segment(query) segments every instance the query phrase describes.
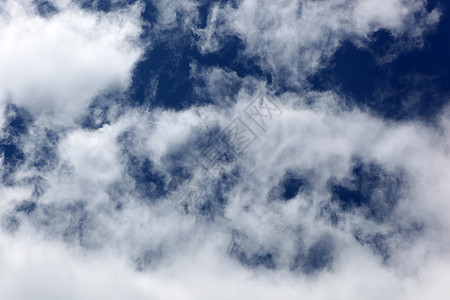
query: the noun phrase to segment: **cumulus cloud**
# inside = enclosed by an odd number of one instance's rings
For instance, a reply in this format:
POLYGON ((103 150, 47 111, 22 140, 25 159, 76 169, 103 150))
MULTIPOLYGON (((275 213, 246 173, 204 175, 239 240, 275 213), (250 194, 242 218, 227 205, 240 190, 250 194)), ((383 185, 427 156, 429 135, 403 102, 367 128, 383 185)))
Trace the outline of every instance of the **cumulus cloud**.
POLYGON ((1 4, 2 14, 1 19, 0 42, 3 46, 1 50, 0 92, 2 103, 10 100, 36 113, 48 115, 47 120, 61 123, 79 116, 87 107, 92 98, 101 92, 118 91, 124 90, 128 86, 132 69, 142 50, 138 39, 141 31, 139 14, 141 9, 140 5, 131 6, 118 11, 103 13, 87 12, 72 4, 61 5, 59 12, 49 17, 39 15, 30 1, 6 1, 1 4))
MULTIPOLYGON (((342 111, 330 100, 328 109, 304 107, 300 98, 286 97, 281 107, 281 99, 274 99, 284 113, 271 121, 263 133, 241 112, 251 101, 250 95, 243 95, 228 118, 207 107, 178 112, 131 113, 95 132, 79 130, 67 134, 60 143, 61 166, 46 175, 49 184, 36 207, 27 212, 21 205, 20 187, 3 193, 9 199, 6 211, 14 212, 19 226, 15 234, 19 240, 36 230, 44 233, 44 242, 35 241, 39 246, 28 251, 43 253, 41 247, 51 247, 48 240, 55 242, 61 239, 75 246, 87 249, 89 260, 104 252, 121 257, 117 263, 131 282, 148 282, 131 290, 127 288, 118 292, 154 295, 159 299, 174 297, 188 299, 200 296, 211 297, 214 289, 201 289, 202 284, 242 286, 236 276, 246 283, 237 291, 230 291, 222 297, 266 297, 283 294, 288 300, 306 292, 319 299, 340 290, 339 298, 357 297, 348 284, 362 285, 363 294, 370 298, 380 285, 385 287, 385 297, 394 299, 405 295, 404 286, 416 279, 409 272, 428 274, 435 260, 448 251, 448 241, 442 238, 448 234, 448 188, 448 141, 440 139, 440 132, 415 123, 387 124, 364 113, 355 111, 342 111), (166 196, 136 193, 137 183, 145 173, 151 185, 159 171, 166 182, 170 181, 171 171, 163 162, 167 156, 177 156, 177 147, 196 153, 195 137, 208 135, 208 128, 225 127, 238 115, 258 134, 258 138, 240 157, 231 162, 240 172, 238 179, 228 187, 207 177, 195 163, 187 164, 187 170, 200 178, 200 187, 205 191, 193 206, 178 207, 166 196), (357 175, 354 171, 355 163, 363 164, 368 176, 379 178, 352 188, 373 198, 367 207, 355 206, 348 210, 335 210, 340 200, 333 199, 328 186, 332 181, 342 188, 357 175), (269 200, 270 191, 288 171, 306 174, 308 189, 299 192, 289 200, 279 196, 269 200), (314 276, 311 284, 319 291, 327 281, 332 283, 323 294, 306 290, 305 273, 314 276), (381 208, 383 222, 368 213, 380 209, 378 205, 386 205, 388 210, 381 208), (226 204, 222 209, 212 205, 220 196, 226 204), (125 145, 120 143, 120 135, 131 134, 125 145), (328 214, 338 213, 338 221, 333 222, 328 214), (61 168, 70 168, 66 176, 61 176, 61 168), (389 203, 390 196, 397 197, 393 203, 389 203), (363 269, 362 277, 353 277, 363 269), (400 179, 400 186, 390 183, 400 179), (147 159, 154 165, 142 164, 147 159), (128 172, 131 163, 135 172, 128 172)), ((89 282, 78 277, 87 266, 79 265, 75 255, 67 270, 59 271, 89 289, 89 282)), ((27 256, 18 245, 21 267, 7 264, 15 272, 28 272, 23 263, 27 256)), ((93 262, 96 272, 106 272, 107 261, 101 259, 99 263, 93 262)), ((56 257, 66 260, 65 246, 58 246, 56 257)), ((45 263, 41 253, 31 265, 45 263)), ((120 279, 106 277, 106 286, 120 279)), ((5 260, 11 261, 10 254, 4 252, 5 260)), ((449 128, 443 125, 440 129, 447 133, 449 128)))

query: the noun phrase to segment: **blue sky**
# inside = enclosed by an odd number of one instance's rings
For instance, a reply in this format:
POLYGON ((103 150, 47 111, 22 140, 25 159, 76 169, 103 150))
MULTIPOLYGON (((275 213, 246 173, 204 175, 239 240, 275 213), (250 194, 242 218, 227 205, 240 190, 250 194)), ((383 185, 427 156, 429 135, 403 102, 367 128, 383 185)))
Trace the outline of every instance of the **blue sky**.
POLYGON ((140 1, 8 0, 0 2, 0 288, 5 299, 305 299, 443 299, 449 293, 450 257, 450 151, 450 31, 448 2, 419 0, 223 1, 191 0, 140 1))

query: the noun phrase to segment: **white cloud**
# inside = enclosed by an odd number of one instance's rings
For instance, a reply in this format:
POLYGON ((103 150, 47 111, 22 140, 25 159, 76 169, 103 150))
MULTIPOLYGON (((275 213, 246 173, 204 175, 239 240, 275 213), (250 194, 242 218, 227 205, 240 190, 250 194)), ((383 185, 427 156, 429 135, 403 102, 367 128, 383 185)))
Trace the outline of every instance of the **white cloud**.
POLYGON ((32 9, 31 1, 6 1, 1 4, 1 8, 4 12, 0 19, 0 42, 2 46, 0 52, 0 63, 2 67, 0 71, 0 96, 3 101, 10 100, 38 114, 46 114, 49 122, 63 123, 80 115, 94 96, 103 91, 115 90, 120 91, 128 87, 131 69, 143 50, 139 47, 140 19, 140 5, 134 5, 122 10, 105 13, 97 13, 84 11, 73 5, 62 7, 60 12, 49 18, 40 17, 32 9))
MULTIPOLYGON (((254 96, 253 90, 264 90, 264 83, 249 77, 242 79, 232 72, 216 67, 204 69, 192 62, 191 76, 205 81, 205 86, 197 92, 218 101, 235 81, 240 81, 241 89, 236 94, 236 104, 195 107, 181 111, 110 108, 122 113, 95 131, 72 126, 58 132, 57 160, 54 168, 36 169, 25 162, 14 175, 14 186, 0 185, 0 209, 2 226, 0 232, 0 290, 7 299, 127 299, 300 299, 403 299, 444 298, 449 292, 449 237, 450 124, 445 110, 435 128, 418 122, 396 122, 379 119, 366 112, 341 107, 342 99, 329 92, 286 93, 271 97, 283 112, 273 111, 273 118, 262 131, 244 112, 254 96), (341 220, 335 225, 323 213, 326 203, 332 208, 339 206, 331 200, 329 181, 351 183, 355 157, 367 164, 372 163, 381 169, 381 186, 374 188, 373 200, 382 207, 386 181, 399 180, 402 186, 394 192, 398 203, 392 206, 383 223, 366 216, 363 208, 352 211, 335 210, 341 220), (193 157, 203 149, 198 140, 204 143, 216 127, 225 128, 238 116, 257 134, 257 139, 229 166, 238 168, 241 176, 235 184, 223 187, 206 175, 193 157), (202 189, 202 198, 185 210, 174 205, 165 194, 161 198, 140 195, 136 183, 139 178, 161 173, 165 184, 170 181, 171 163, 179 155, 202 189), (308 256, 308 251, 324 239, 332 245, 332 261, 315 273, 290 269, 297 256, 308 256), (307 176, 310 190, 287 201, 268 198, 288 170, 307 176), (271 253, 275 269, 245 266, 232 251, 236 231, 240 234, 242 251, 249 255, 271 253), (375 234, 387 236, 382 242, 391 256, 387 262, 372 245, 354 239, 356 230, 364 237, 375 234), (209 219, 199 208, 208 201, 217 202, 217 189, 227 202, 222 212, 209 219), (40 176, 44 183, 42 196, 33 195, 33 176, 40 176), (38 205, 30 213, 17 208, 24 200, 35 201, 38 205), (7 229, 13 219, 18 229, 7 229), (148 159, 152 164, 138 164, 148 159)), ((124 89, 128 84, 131 69, 142 50, 135 42, 140 30, 139 5, 106 14, 83 11, 69 4, 60 5, 61 12, 48 19, 39 18, 21 2, 4 2, 10 16, 1 16, 0 40, 8 43, 0 51, 6 71, 0 71, 2 103, 9 98, 38 116, 43 113, 51 118, 48 123, 63 123, 83 112, 91 99, 107 88, 124 89)), ((295 81, 318 68, 323 57, 332 54, 341 40, 357 34, 362 39, 379 27, 401 32, 414 12, 423 10, 422 1, 351 2, 344 1, 260 2, 245 0, 237 8, 215 6, 206 29, 197 32, 203 38, 199 48, 205 52, 216 51, 223 35, 237 33, 246 42, 246 54, 260 56, 262 66, 276 72, 289 71, 295 81)), ((153 35, 175 27, 177 12, 184 11, 189 25, 195 18, 193 2, 161 2, 158 7, 161 13, 153 35)), ((44 141, 42 124, 38 121, 22 139, 25 157, 31 157, 44 141)))
MULTIPOLYGON (((439 12, 435 10, 428 14, 424 9, 425 1, 416 0, 402 1, 393 0, 379 1, 348 1, 344 0, 332 1, 266 1, 244 0, 235 8, 230 5, 212 7, 206 29, 194 30, 200 37, 198 48, 205 53, 219 50, 227 35, 236 35, 242 39, 246 46, 244 53, 259 60, 262 68, 273 75, 275 80, 281 80, 292 86, 303 85, 305 77, 318 70, 323 62, 333 54, 343 40, 353 40, 359 44, 369 39, 370 34, 382 28, 390 31, 395 36, 402 35, 404 40, 411 35, 410 43, 416 45, 418 39, 439 20, 439 12)), ((402 44, 403 49, 409 45, 402 44)))
MULTIPOLYGON (((132 130, 135 134, 131 144, 136 153, 151 158, 159 170, 165 168, 160 159, 173 150, 189 142, 190 137, 219 122, 223 128, 238 115, 257 131, 241 112, 251 100, 244 92, 230 115, 224 116, 210 107, 196 108, 180 112, 130 112, 108 126, 94 132, 77 130, 67 134, 61 142, 60 150, 65 162, 73 167, 70 176, 58 178, 58 170, 46 175, 50 184, 39 204, 55 208, 81 200, 86 202, 87 213, 93 221, 83 239, 94 239, 98 245, 81 256, 68 253, 64 246, 55 246, 68 224, 64 211, 54 211, 57 224, 51 229, 41 225, 46 216, 36 212, 28 222, 24 217, 16 241, 4 235, 1 240, 14 252, 3 250, 2 259, 7 263, 0 272, 6 286, 22 290, 11 299, 27 298, 25 286, 30 285, 37 295, 52 297, 70 289, 64 285, 68 280, 75 282, 77 299, 90 299, 91 294, 79 290, 93 291, 99 295, 131 295, 161 299, 187 299, 210 298, 220 287, 231 286, 235 288, 222 291, 219 297, 240 299, 281 297, 296 300, 300 294, 315 300, 333 296, 337 299, 377 298, 396 299, 407 296, 413 299, 411 285, 418 295, 427 294, 430 283, 441 295, 448 290, 443 280, 436 280, 434 271, 448 252, 448 169, 450 161, 448 154, 448 141, 440 139, 439 130, 448 134, 449 129, 445 122, 437 131, 418 123, 395 123, 382 121, 361 112, 340 110, 326 92, 316 108, 301 105, 302 99, 285 95, 284 104, 276 98, 283 111, 282 116, 273 120, 265 132, 258 131, 259 138, 236 163, 241 167, 243 177, 225 196, 229 199, 224 218, 218 217, 216 222, 206 222, 193 210, 187 216, 169 200, 164 198, 153 204, 143 204, 133 192, 133 181, 127 177, 116 141, 121 132, 132 130), (336 228, 319 216, 321 206, 330 200, 326 185, 327 179, 348 177, 354 155, 379 164, 386 170, 402 169, 406 171, 408 183, 393 213, 394 218, 379 225, 358 214, 342 215, 345 221, 336 228), (331 270, 325 270, 310 278, 288 269, 297 251, 295 237, 301 238, 307 247, 324 234, 329 234, 337 245, 331 270), (410 240, 401 234, 393 240, 387 240, 391 248, 391 259, 388 265, 367 246, 362 246, 352 236, 356 228, 368 233, 394 233, 398 225, 407 226, 410 221, 426 222, 420 238, 410 240), (228 254, 234 228, 249 237, 248 251, 258 251, 260 246, 266 249, 277 249, 277 270, 247 269, 228 254), (311 171, 312 194, 298 196, 288 202, 267 202, 267 193, 288 169, 311 171), (116 181, 127 184, 130 192, 118 195, 123 204, 121 211, 114 211, 107 195, 108 186, 116 181), (136 272, 133 265, 147 251, 152 251, 155 260, 140 272, 136 272), (23 240, 36 230, 54 232, 50 236, 34 239, 28 249, 23 240), (94 289, 84 274, 88 269, 103 278, 94 289), (38 281, 34 272, 45 269, 48 280, 38 281), (34 290, 36 282, 53 286, 43 290, 34 290), (47 251, 55 262, 47 269, 47 251), (68 262, 64 270, 58 270, 59 260, 68 262), (429 283, 417 281, 417 276, 428 279, 429 283), (55 287, 50 281, 61 282, 55 287), (113 276, 111 272, 120 273, 119 277, 113 276)), ((10 204, 4 210, 20 202, 20 187, 8 191, 10 204)), ((439 267, 439 276, 448 276, 448 269, 439 267)), ((208 179, 204 178, 201 188, 209 190, 208 179)))

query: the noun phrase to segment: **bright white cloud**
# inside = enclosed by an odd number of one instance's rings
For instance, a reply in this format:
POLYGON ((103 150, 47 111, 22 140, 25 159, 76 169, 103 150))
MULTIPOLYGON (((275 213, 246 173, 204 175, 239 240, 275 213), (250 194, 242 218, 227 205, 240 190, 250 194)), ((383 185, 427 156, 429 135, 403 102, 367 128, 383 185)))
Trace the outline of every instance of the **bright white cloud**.
POLYGON ((0 50, 0 95, 2 102, 9 100, 39 114, 46 114, 50 122, 63 123, 78 116, 82 113, 94 96, 103 91, 121 91, 128 86, 132 69, 142 50, 139 44, 140 22, 139 14, 141 8, 138 4, 125 9, 108 13, 98 13, 84 11, 72 5, 62 7, 60 12, 49 18, 40 17, 32 8, 31 1, 7 1, 0 4, 3 13, 0 19, 0 42, 2 46, 0 50))
MULTIPOLYGON (((39 295, 52 297, 68 290, 64 286, 66 280, 74 281, 78 289, 94 290, 99 295, 111 295, 110 285, 118 295, 152 296, 158 299, 183 299, 210 298, 223 285, 240 287, 221 292, 222 299, 272 298, 281 295, 286 299, 297 299, 301 294, 313 299, 322 299, 334 296, 338 299, 376 298, 396 299, 404 297, 421 298, 410 294, 412 285, 419 296, 427 294, 430 283, 442 295, 447 289, 444 280, 437 280, 433 272, 448 252, 448 183, 450 161, 448 140, 440 139, 439 130, 448 134, 450 128, 444 122, 438 131, 416 123, 387 123, 357 111, 340 111, 326 93, 317 108, 304 106, 301 99, 285 95, 282 106, 283 114, 271 122, 266 132, 258 131, 259 137, 236 163, 242 168, 242 179, 225 195, 229 200, 224 216, 216 223, 209 223, 195 217, 195 213, 186 215, 169 200, 164 198, 154 204, 144 204, 133 192, 133 180, 127 178, 125 166, 116 141, 121 132, 134 131, 134 151, 152 159, 160 170, 166 169, 160 159, 206 128, 218 123, 224 128, 236 115, 244 118, 242 111, 252 98, 244 93, 230 115, 226 117, 208 107, 187 110, 180 112, 128 113, 112 124, 94 132, 72 131, 61 142, 60 150, 66 164, 71 166, 70 176, 61 178, 59 169, 47 175, 51 186, 40 200, 42 204, 63 208, 68 203, 81 200, 87 203, 86 212, 92 221, 84 239, 94 239, 97 246, 89 250, 85 258, 66 253, 65 246, 54 247, 54 243, 70 223, 62 211, 54 211, 60 230, 41 225, 46 216, 38 213, 27 222, 25 217, 16 242, 3 236, 4 248, 15 248, 15 252, 2 251, 2 259, 6 264, 1 272, 2 282, 14 299, 26 298, 28 294, 23 286, 37 287, 34 272, 48 264, 47 250, 56 261, 45 276, 62 283, 57 286, 35 291, 39 295), (358 214, 345 216, 345 222, 336 228, 319 217, 321 205, 330 199, 326 187, 327 179, 348 177, 354 155, 380 164, 387 170, 406 170, 408 183, 391 220, 378 225, 358 214), (310 246, 322 234, 329 234, 336 242, 336 252, 332 268, 309 279, 288 269, 296 250, 293 240, 300 227, 303 241, 310 246), (391 232, 398 224, 408 226, 410 220, 425 222, 424 235, 403 245, 402 235, 398 236, 399 241, 389 240, 392 257, 388 266, 382 265, 382 259, 353 239, 352 230, 357 228, 366 232, 391 232), (278 271, 247 270, 229 255, 232 228, 238 230, 266 249, 278 249, 278 271), (311 195, 300 195, 286 203, 267 203, 267 195, 272 187, 288 169, 312 170, 313 188, 311 195), (114 212, 107 194, 111 182, 127 182, 129 192, 120 195, 123 206, 120 212, 114 212), (140 273, 133 270, 134 264, 147 251, 152 251, 157 259, 140 273), (22 240, 37 228, 54 233, 49 237, 33 240, 29 251, 22 240), (104 278, 95 289, 83 275, 88 269, 86 259, 96 275, 104 278), (57 270, 58 260, 70 262, 64 270, 57 270), (6 274, 16 274, 24 280, 13 279, 6 274), (118 275, 109 275, 112 267, 118 275), (417 276, 429 281, 418 281, 417 276)), ((19 187, 15 192, 9 191, 10 209, 21 200, 19 187)), ((74 292, 80 299, 90 299, 90 292, 74 292)), ((439 268, 439 276, 448 276, 448 268, 439 268)), ((202 188, 207 190, 213 187, 206 185, 209 180, 204 178, 202 188)), ((43 286, 50 285, 49 280, 43 280, 43 286)))

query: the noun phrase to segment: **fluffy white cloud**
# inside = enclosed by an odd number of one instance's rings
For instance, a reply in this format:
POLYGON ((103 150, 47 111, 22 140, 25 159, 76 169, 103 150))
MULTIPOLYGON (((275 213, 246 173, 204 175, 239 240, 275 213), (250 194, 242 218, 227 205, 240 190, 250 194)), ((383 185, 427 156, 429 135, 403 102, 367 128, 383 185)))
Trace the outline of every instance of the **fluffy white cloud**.
MULTIPOLYGON (((448 135, 450 129, 444 121, 438 129, 431 129, 419 123, 394 123, 382 121, 361 112, 340 110, 329 93, 314 95, 322 98, 317 107, 306 106, 302 99, 284 94, 284 99, 274 98, 284 113, 274 118, 263 133, 242 112, 250 102, 252 96, 242 92, 237 105, 225 115, 208 107, 194 108, 180 112, 157 111, 144 113, 130 112, 111 124, 93 132, 77 130, 67 134, 61 142, 62 166, 71 165, 70 175, 61 177, 60 168, 46 174, 50 185, 39 202, 48 212, 39 209, 28 218, 20 218, 21 226, 13 238, 3 235, 2 240, 2 288, 13 299, 26 299, 30 290, 40 297, 55 297, 71 289, 75 299, 90 299, 92 294, 137 297, 153 297, 157 299, 187 299, 210 298, 225 286, 234 286, 222 291, 218 297, 243 299, 254 298, 270 299, 281 295, 286 299, 297 299, 300 295, 315 299, 334 297, 338 299, 376 298, 396 299, 404 297, 420 300, 420 295, 428 295, 432 285, 437 296, 442 296, 448 291, 444 280, 438 280, 437 276, 448 276, 448 268, 442 267, 449 249, 448 230, 449 165, 448 140, 442 139, 441 133, 448 135), (126 163, 117 140, 123 132, 133 132, 131 151, 154 160, 156 169, 167 172, 163 158, 181 146, 190 152, 190 139, 219 124, 223 128, 238 115, 258 134, 258 138, 234 164, 240 167, 242 176, 235 186, 223 195, 229 200, 222 217, 211 223, 197 214, 195 207, 190 207, 191 213, 186 214, 165 197, 154 203, 143 203, 133 191, 133 179, 126 174, 126 163), (358 213, 342 215, 344 221, 336 227, 320 216, 323 204, 331 200, 326 185, 329 179, 350 177, 353 156, 379 164, 387 171, 404 170, 407 183, 390 218, 380 225, 358 213), (335 244, 332 267, 310 278, 288 269, 297 250, 295 238, 299 237, 308 248, 322 235, 331 237, 335 244), (234 229, 250 238, 247 250, 258 252, 260 248, 276 250, 277 270, 252 269, 242 266, 229 252, 234 229), (310 194, 300 194, 288 202, 267 202, 270 191, 287 170, 304 170, 313 180, 310 194), (65 206, 83 200, 88 221, 83 221, 83 243, 89 245, 85 254, 70 253, 58 240, 66 235, 71 223, 65 206), (352 237, 355 229, 368 233, 391 233, 396 238, 387 240, 391 257, 387 266, 367 245, 363 246, 352 237), (425 225, 417 238, 410 239, 402 233, 396 233, 399 227, 409 226, 411 220, 425 225), (112 183, 125 182, 127 193, 110 190, 112 183), (85 271, 103 278, 93 287, 90 279, 84 276, 85 271), (118 197, 123 204, 119 212, 112 207, 110 197, 118 197), (37 230, 51 235, 39 233, 31 242, 25 240, 37 230), (38 280, 35 272, 46 269, 43 273, 46 279, 38 280), (56 223, 46 228, 49 215, 56 223), (64 286, 69 281, 76 283, 73 289, 64 286), (144 271, 136 272, 136 264, 144 271), (57 267, 64 261, 64 269, 57 267)), ((9 204, 2 211, 9 211, 23 199, 24 187, 6 191, 9 204)), ((207 193, 215 188, 207 177, 199 173, 201 186, 207 193)))
POLYGON ((46 114, 49 122, 63 123, 81 114, 95 95, 101 92, 120 91, 128 86, 132 69, 142 50, 138 40, 141 29, 140 13, 141 5, 135 5, 121 10, 105 13, 84 11, 74 5, 61 5, 57 14, 47 18, 39 16, 30 1, 5 1, 0 4, 2 12, 0 19, 0 42, 2 46, 0 52, 0 96, 2 102, 10 100, 38 114, 46 114))

